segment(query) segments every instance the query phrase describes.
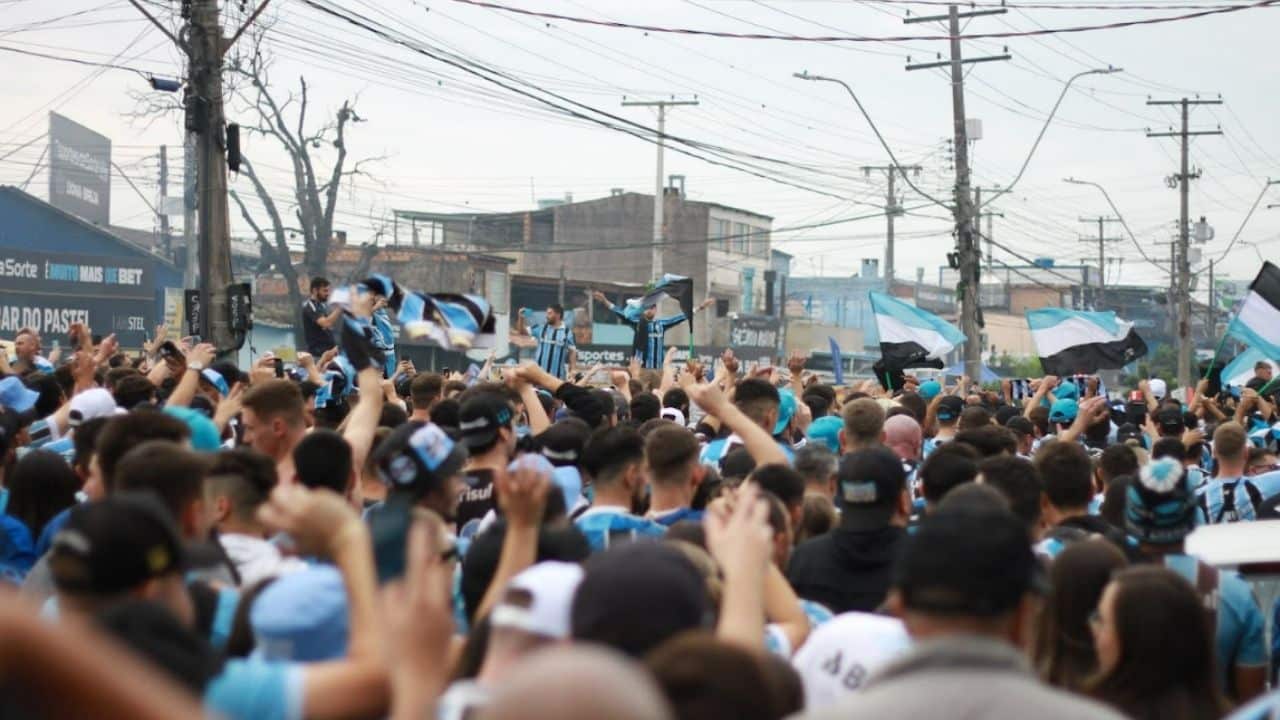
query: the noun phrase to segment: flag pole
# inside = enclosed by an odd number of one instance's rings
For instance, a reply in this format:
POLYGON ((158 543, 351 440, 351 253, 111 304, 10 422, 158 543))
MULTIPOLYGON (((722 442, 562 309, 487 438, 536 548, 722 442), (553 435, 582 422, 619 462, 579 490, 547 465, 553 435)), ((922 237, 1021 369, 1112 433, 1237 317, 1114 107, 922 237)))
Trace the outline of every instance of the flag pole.
POLYGON ((1265 394, 1272 386, 1276 384, 1277 380, 1280 380, 1280 376, 1274 377, 1269 381, 1261 388, 1259 389, 1258 394, 1261 397, 1265 399, 1265 394))

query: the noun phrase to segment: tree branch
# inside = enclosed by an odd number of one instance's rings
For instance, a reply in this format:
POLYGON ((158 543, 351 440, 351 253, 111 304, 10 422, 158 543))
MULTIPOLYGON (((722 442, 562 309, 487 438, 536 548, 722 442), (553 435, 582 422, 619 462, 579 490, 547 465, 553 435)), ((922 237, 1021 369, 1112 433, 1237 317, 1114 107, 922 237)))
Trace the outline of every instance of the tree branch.
POLYGON ((189 48, 186 43, 182 41, 176 36, 154 16, 149 12, 136 0, 129 0, 130 3, 138 10, 156 27, 166 36, 180 49, 185 53, 189 55, 189 48))

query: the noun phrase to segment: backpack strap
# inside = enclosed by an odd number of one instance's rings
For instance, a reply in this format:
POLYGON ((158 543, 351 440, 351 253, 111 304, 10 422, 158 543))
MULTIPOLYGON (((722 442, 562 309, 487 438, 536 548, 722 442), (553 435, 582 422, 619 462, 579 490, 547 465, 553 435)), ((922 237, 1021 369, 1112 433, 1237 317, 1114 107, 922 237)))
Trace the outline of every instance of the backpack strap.
POLYGON ((1241 482, 1245 489, 1249 497, 1250 502, 1254 512, 1254 518, 1256 519, 1258 513, 1264 501, 1261 491, 1251 482, 1247 479, 1243 479, 1241 482))

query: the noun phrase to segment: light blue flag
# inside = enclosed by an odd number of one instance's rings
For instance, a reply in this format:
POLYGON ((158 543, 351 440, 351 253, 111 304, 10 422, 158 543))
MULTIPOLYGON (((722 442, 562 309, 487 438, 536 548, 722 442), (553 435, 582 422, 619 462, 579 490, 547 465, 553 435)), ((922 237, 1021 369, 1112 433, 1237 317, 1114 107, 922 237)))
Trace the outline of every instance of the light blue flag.
POLYGON ((844 385, 844 371, 841 350, 836 340, 833 336, 829 336, 830 351, 833 370, 834 381, 836 385, 844 385))

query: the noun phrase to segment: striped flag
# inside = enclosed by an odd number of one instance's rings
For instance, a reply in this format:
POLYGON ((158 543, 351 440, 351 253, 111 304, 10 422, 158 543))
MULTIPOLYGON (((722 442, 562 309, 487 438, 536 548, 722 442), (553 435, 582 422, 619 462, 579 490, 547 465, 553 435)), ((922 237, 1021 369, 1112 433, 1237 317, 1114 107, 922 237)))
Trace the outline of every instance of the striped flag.
POLYGON ((1274 360, 1280 359, 1280 268, 1270 262, 1265 262, 1242 302, 1239 312, 1228 327, 1227 334, 1243 342, 1252 349, 1259 351, 1269 359, 1274 360))
POLYGON ((495 331, 495 320, 489 303, 481 297, 467 294, 429 294, 412 292, 405 293, 397 318, 408 335, 415 338, 427 337, 446 349, 469 349, 478 335, 492 335, 495 331))
POLYGON ((1026 316, 1045 374, 1061 376, 1095 373, 1098 369, 1118 369, 1147 354, 1147 345, 1133 329, 1132 323, 1117 319, 1114 312, 1097 312, 1075 311, 1057 308, 1027 311, 1026 316))
POLYGON ((965 336, 957 328, 938 317, 915 306, 879 292, 869 292, 870 300, 878 332, 883 364, 889 368, 933 367, 940 369, 944 367, 943 357, 965 341, 965 336))
POLYGON ((1256 348, 1250 347, 1239 354, 1221 370, 1222 386, 1243 388, 1249 381, 1255 377, 1255 369, 1258 362, 1266 362, 1272 367, 1273 377, 1280 376, 1280 363, 1267 357, 1256 348))

